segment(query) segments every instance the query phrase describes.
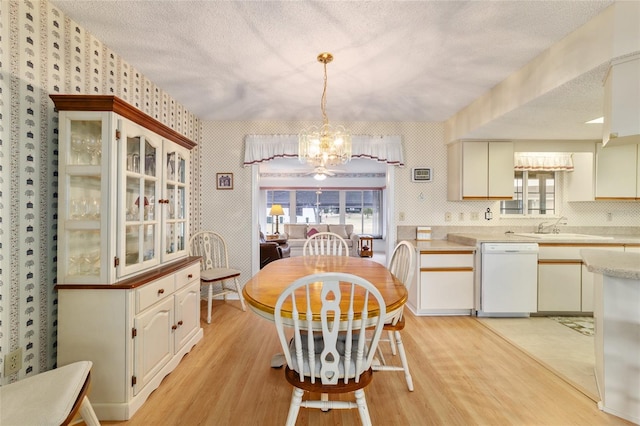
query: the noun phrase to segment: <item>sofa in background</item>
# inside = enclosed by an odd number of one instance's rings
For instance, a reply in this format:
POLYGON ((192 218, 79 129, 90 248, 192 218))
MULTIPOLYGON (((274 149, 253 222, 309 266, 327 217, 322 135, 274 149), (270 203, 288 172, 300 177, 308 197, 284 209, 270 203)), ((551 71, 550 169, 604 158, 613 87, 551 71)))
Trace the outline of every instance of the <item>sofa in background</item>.
POLYGON ((303 247, 308 237, 317 232, 332 232, 338 234, 346 241, 349 248, 349 255, 357 257, 358 255, 359 235, 354 233, 354 226, 351 224, 344 225, 330 224, 284 224, 284 229, 283 238, 286 238, 291 250, 291 256, 301 256, 303 247))

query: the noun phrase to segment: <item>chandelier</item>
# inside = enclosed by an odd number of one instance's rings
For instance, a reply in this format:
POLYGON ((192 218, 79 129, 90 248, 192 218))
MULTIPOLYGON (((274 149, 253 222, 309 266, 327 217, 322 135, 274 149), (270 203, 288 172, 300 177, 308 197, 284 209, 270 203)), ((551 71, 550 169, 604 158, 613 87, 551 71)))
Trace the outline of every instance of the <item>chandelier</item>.
POLYGON ((321 127, 313 126, 303 130, 299 135, 299 145, 298 154, 300 162, 309 164, 315 167, 321 167, 332 166, 346 163, 350 161, 352 152, 351 134, 342 126, 330 126, 326 111, 327 71, 327 64, 334 60, 331 53, 324 52, 318 55, 317 60, 324 64, 324 87, 321 99, 321 109, 323 117, 323 123, 321 127))

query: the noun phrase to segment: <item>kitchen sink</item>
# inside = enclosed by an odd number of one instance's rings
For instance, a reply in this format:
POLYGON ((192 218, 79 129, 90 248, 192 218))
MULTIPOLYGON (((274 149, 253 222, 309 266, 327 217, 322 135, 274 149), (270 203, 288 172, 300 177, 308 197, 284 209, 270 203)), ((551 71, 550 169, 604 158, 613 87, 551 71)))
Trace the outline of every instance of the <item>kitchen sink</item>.
POLYGON ((543 240, 586 240, 590 239, 597 240, 603 239, 601 240, 613 239, 613 237, 596 235, 573 233, 560 233, 556 234, 550 233, 514 233, 514 235, 528 237, 543 240))

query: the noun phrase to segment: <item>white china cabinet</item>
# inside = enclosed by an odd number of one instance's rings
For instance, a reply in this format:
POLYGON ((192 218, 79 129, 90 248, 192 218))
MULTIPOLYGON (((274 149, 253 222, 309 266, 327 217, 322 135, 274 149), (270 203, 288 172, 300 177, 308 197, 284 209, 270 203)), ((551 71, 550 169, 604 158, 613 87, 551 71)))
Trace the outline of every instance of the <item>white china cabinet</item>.
POLYGON ((51 95, 59 112, 59 200, 58 281, 65 284, 113 284, 124 278, 158 265, 187 255, 189 155, 194 143, 113 96, 51 95))
POLYGON ((187 257, 190 152, 195 143, 114 96, 70 95, 51 95, 59 114, 59 176, 57 284, 58 296, 58 366, 82 359, 93 360, 92 404, 100 420, 125 420, 130 418, 162 380, 204 335, 200 326, 199 279, 199 257, 187 257))

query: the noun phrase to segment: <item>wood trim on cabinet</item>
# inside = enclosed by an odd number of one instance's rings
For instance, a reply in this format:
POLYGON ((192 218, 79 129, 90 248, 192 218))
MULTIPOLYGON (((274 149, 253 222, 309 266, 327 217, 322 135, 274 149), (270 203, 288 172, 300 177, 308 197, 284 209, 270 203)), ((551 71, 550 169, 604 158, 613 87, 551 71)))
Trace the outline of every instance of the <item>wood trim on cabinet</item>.
POLYGON ((476 201, 475 200, 481 201, 492 200, 498 201, 507 200, 512 200, 513 198, 513 194, 509 195, 501 196, 464 196, 463 195, 462 200, 476 201))
POLYGON ((538 262, 539 266, 541 264, 581 264, 583 263, 581 259, 539 259, 538 262))
POLYGON ((427 267, 423 268, 420 268, 420 272, 470 272, 474 271, 473 267, 427 267))
POLYGON ((427 254, 474 254, 476 250, 420 250, 420 255, 427 254))
POLYGON ((197 144, 193 141, 119 98, 111 95, 61 95, 51 94, 50 97, 53 101, 58 111, 108 111, 116 113, 188 149, 193 149, 197 144))
POLYGON ((583 247, 587 248, 600 247, 621 246, 624 244, 619 242, 601 243, 581 243, 577 242, 575 243, 538 243, 538 247, 583 247))
POLYGON ((200 262, 200 256, 190 256, 158 267, 121 281, 116 284, 111 285, 105 284, 59 284, 55 286, 55 290, 67 290, 71 289, 76 290, 82 289, 84 290, 88 289, 115 290, 126 290, 136 288, 163 277, 196 263, 200 262))

